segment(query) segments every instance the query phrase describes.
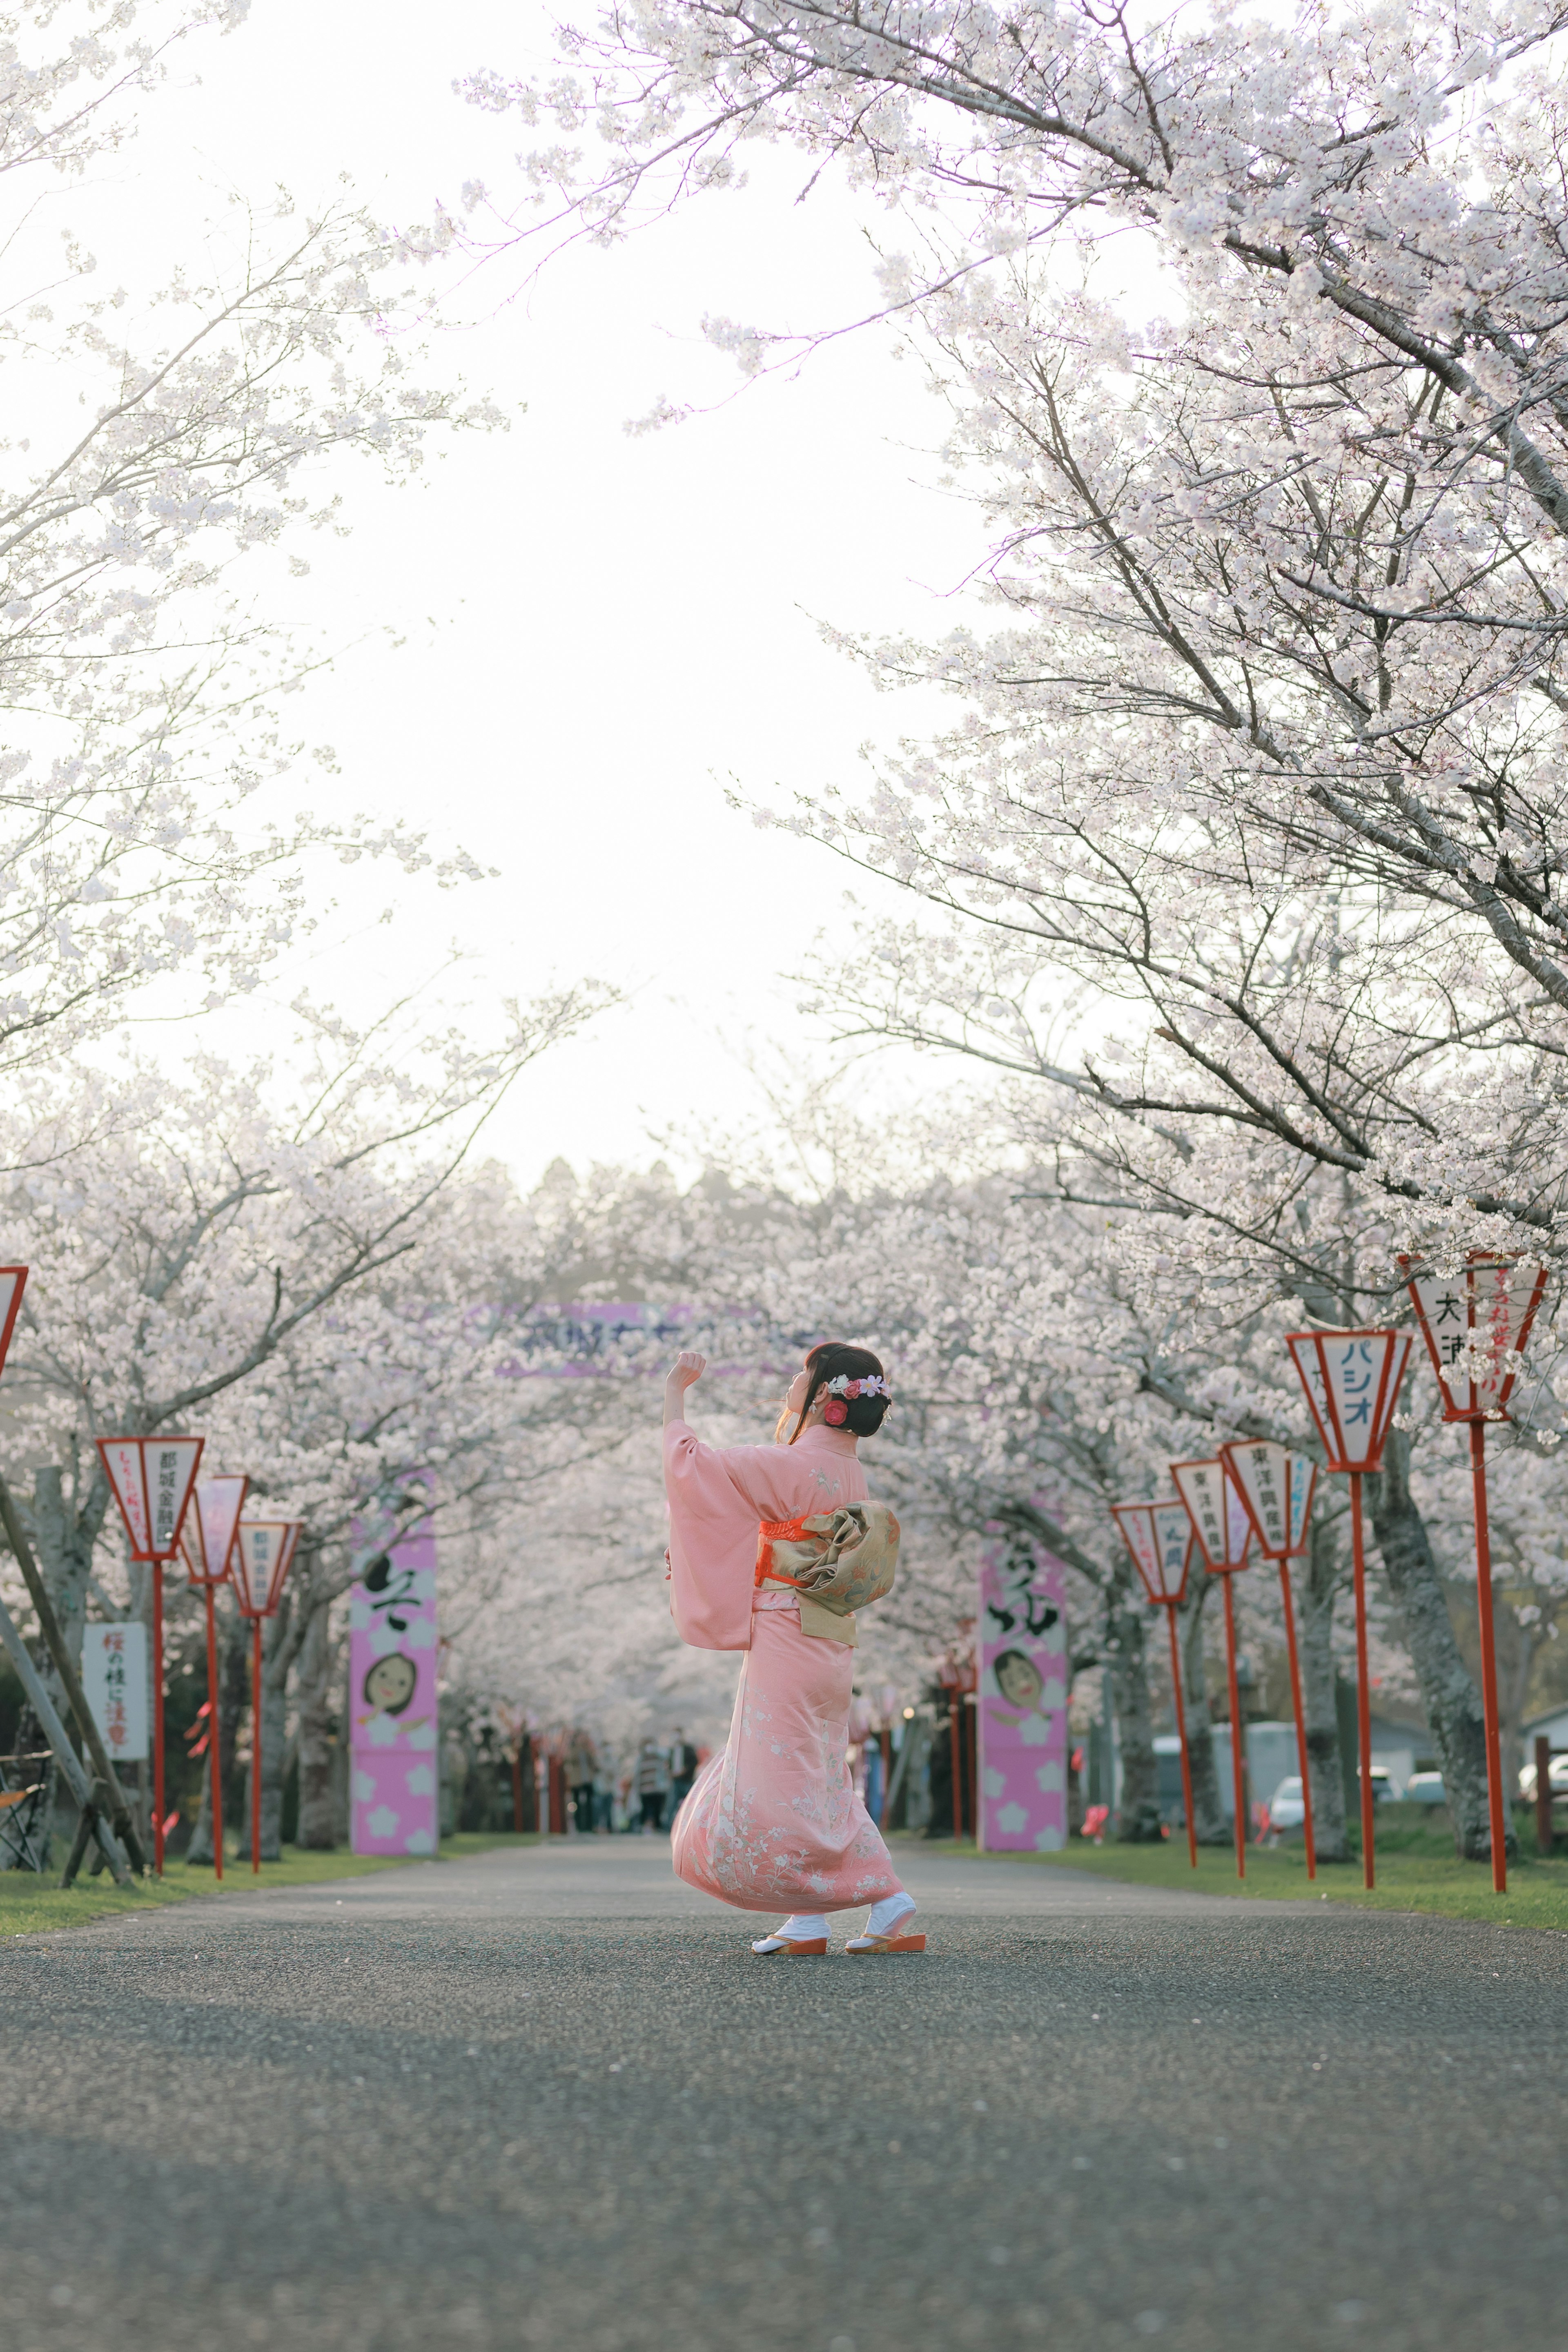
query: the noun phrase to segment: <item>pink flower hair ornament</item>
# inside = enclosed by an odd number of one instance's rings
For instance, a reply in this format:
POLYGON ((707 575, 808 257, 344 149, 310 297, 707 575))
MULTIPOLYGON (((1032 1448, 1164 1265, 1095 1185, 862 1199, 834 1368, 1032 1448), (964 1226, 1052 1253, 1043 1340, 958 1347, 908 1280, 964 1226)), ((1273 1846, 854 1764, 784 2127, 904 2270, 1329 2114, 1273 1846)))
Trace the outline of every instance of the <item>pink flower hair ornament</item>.
POLYGON ((885 1381, 877 1375, 852 1379, 841 1374, 823 1384, 822 1392, 827 1399, 823 1411, 823 1421, 826 1425, 835 1427, 842 1426, 848 1419, 848 1401, 862 1395, 879 1395, 891 1402, 891 1391, 885 1381))

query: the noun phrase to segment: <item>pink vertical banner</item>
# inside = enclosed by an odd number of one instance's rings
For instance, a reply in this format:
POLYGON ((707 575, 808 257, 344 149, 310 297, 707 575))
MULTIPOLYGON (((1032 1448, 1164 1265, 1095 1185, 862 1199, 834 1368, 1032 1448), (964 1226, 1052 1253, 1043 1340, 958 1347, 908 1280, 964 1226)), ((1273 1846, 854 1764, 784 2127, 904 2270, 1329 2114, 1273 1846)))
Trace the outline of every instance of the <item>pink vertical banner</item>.
POLYGON ((410 1533, 351 1590, 350 1645, 350 1843, 353 1853, 370 1855, 435 1854, 439 1839, 436 1546, 429 1524, 410 1533))
POLYGON ((977 1844, 985 1851, 1057 1851, 1066 1846, 1068 1737, 1063 1573, 1061 1563, 1020 1536, 990 1542, 982 1554, 979 1584, 977 1712, 980 1799, 977 1844))

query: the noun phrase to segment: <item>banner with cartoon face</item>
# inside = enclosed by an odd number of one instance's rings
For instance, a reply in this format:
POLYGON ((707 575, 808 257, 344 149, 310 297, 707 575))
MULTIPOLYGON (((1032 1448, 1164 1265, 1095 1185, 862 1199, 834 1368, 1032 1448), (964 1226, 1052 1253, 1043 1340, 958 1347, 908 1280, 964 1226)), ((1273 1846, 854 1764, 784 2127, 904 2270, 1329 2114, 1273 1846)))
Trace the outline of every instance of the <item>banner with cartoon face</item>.
POLYGON ((992 1541, 982 1554, 977 1638, 980 1848, 988 1851, 1056 1851, 1066 1845, 1068 1741, 1063 1575, 1060 1563, 1022 1536, 992 1541))
POLYGON ((352 1852, 364 1854, 434 1854, 438 1838, 438 1775, 436 1546, 429 1528, 406 1536, 350 1590, 350 1713, 352 1852))

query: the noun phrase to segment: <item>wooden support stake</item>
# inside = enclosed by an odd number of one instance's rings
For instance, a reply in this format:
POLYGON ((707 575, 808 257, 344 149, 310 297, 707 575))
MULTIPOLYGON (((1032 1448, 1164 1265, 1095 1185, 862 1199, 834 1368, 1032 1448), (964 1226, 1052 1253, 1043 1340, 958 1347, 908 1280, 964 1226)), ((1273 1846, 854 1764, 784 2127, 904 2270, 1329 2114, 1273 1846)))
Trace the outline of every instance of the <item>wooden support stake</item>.
MULTIPOLYGON (((5 1609, 0 1602, 0 1640, 9 1655, 61 1771, 78 1802, 89 1834, 95 1836, 117 1884, 129 1886, 134 1883, 123 1852, 111 1829, 94 1788, 68 1740, 68 1736, 17 1628, 5 1609)), ((61 1883, 68 1886, 74 1869, 61 1883)), ((81 1851, 86 1844, 78 1825, 81 1851)))
MULTIPOLYGON (((0 1476, 0 1524, 19 1567, 38 1620, 40 1633, 60 1679, 107 1802, 115 1832, 138 1874, 145 1874, 145 1859, 131 1811, 87 1700, 51 1601, 31 1553, 7 1484, 0 1476)), ((70 1749, 61 1727, 58 1746, 70 1749)))

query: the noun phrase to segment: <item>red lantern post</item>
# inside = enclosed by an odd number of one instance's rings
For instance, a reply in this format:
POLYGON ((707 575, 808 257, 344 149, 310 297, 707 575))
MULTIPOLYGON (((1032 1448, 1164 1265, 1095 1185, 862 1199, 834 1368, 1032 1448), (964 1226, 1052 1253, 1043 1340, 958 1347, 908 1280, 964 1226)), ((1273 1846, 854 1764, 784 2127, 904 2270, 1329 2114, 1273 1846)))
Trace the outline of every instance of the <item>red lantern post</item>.
POLYGON ((1197 1853, 1176 1613, 1186 1596, 1195 1538, 1184 1504, 1174 1498, 1161 1501, 1114 1505, 1111 1507, 1151 1604, 1166 1612, 1190 1865, 1197 1867, 1197 1853))
POLYGON ((1469 1423, 1478 1578, 1478 1592, 1494 1892, 1506 1893, 1506 1801, 1501 1776, 1485 1462, 1485 1423, 1508 1418, 1506 1408, 1546 1282, 1546 1266, 1478 1252, 1469 1254, 1461 1273, 1442 1277, 1403 1255, 1399 1261, 1439 1387, 1445 1422, 1469 1423))
POLYGON ((205 1440, 201 1437, 151 1436, 100 1439, 95 1441, 125 1527, 132 1559, 152 1568, 153 1621, 153 1692, 154 1869, 162 1875, 165 1838, 162 1570, 174 1557, 205 1440))
POLYGON ((180 1547, 191 1585, 204 1591, 205 1609, 208 1682, 208 1748, 215 1879, 223 1879, 224 1846, 220 1746, 219 1688, 214 1598, 216 1587, 228 1580, 239 1517, 249 1485, 247 1475, 218 1475, 197 1482, 193 1504, 181 1535, 180 1547))
POLYGON ((0 1370, 4 1368, 22 1302, 28 1272, 26 1265, 0 1265, 0 1370))
POLYGON ((1247 1838, 1245 1730, 1240 1706, 1231 1577, 1245 1568, 1252 1533, 1245 1509, 1220 1457, 1171 1465, 1171 1470, 1208 1573, 1223 1579, 1233 1773, 1233 1783, 1238 1875, 1245 1879, 1247 1838))
POLYGON ((300 1521, 240 1519, 230 1566, 241 1613, 251 1620, 253 1628, 252 1830, 253 1874, 259 1874, 261 1833, 262 1670, 262 1625, 276 1613, 303 1527, 300 1521))
POLYGON ((1350 1484, 1358 1676, 1358 1717, 1364 1885, 1370 1890, 1375 1885, 1374 1806, 1371 1761, 1370 1685, 1367 1647, 1361 1478, 1378 1470, 1413 1341, 1412 1335, 1382 1328, 1290 1333, 1287 1342, 1332 1472, 1348 1475, 1350 1484))
POLYGON ((1303 1801, 1303 1831, 1308 1879, 1315 1879, 1315 1843, 1308 1748, 1290 1575, 1289 1560, 1306 1550, 1317 1464, 1273 1441, 1234 1442, 1221 1447, 1221 1457, 1245 1508, 1260 1551, 1278 1565, 1286 1635, 1303 1801))

